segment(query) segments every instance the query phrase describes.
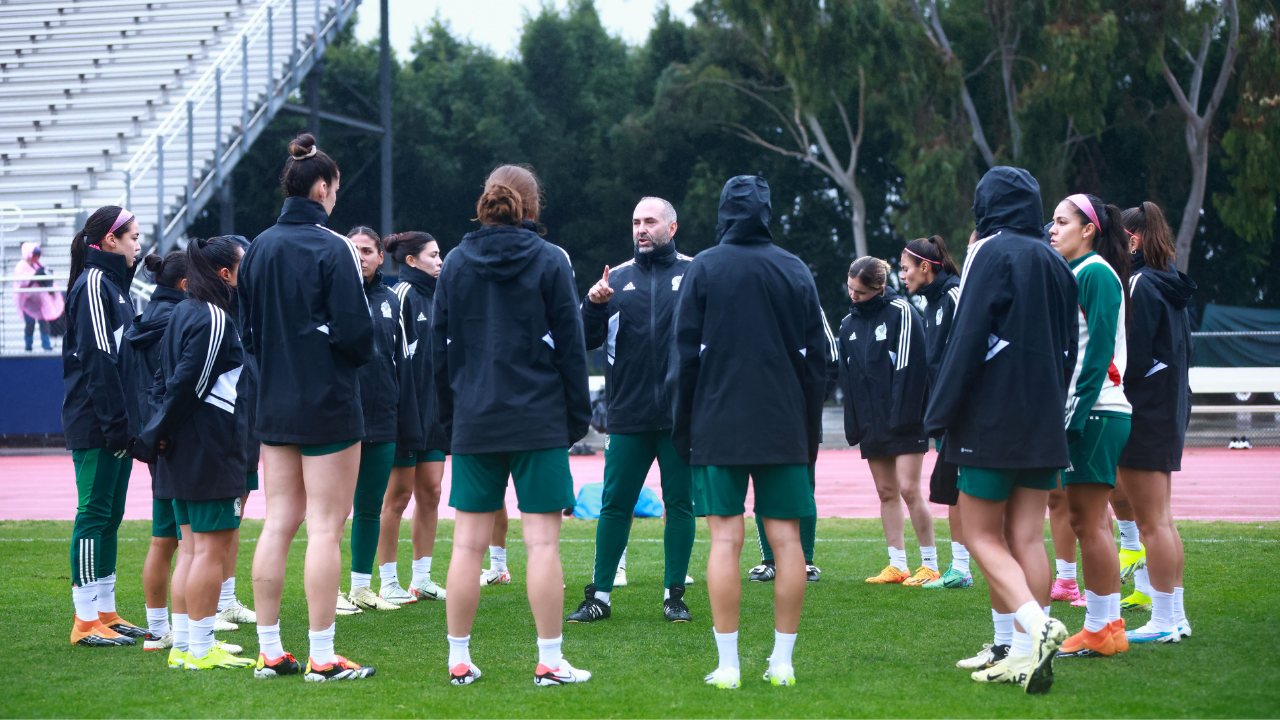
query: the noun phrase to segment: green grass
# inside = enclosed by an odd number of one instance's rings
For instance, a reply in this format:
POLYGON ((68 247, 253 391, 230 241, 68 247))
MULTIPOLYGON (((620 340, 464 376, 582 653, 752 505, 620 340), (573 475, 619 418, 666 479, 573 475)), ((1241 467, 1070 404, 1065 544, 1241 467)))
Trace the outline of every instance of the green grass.
MULTIPOLYGON (((713 690, 700 680, 717 663, 703 578, 707 551, 705 523, 700 526, 688 599, 695 622, 674 626, 661 619, 661 521, 637 520, 628 559, 629 586, 615 591, 611 621, 565 627, 567 657, 596 675, 585 686, 534 688, 535 634, 523 587, 525 559, 521 545, 513 543, 509 558, 517 584, 485 590, 472 641, 473 657, 485 673, 478 683, 464 689, 447 684, 444 605, 432 603, 338 619, 337 650, 379 671, 372 680, 315 685, 293 678, 256 682, 248 671, 192 672, 166 669, 163 653, 143 653, 140 648, 90 649, 69 646, 68 522, 0 522, 0 600, 8 636, 1 654, 10 675, 0 696, 0 715, 7 717, 891 717, 1270 717, 1280 715, 1280 629, 1276 609, 1280 595, 1274 561, 1280 540, 1280 524, 1181 523, 1187 550, 1187 606, 1196 636, 1176 646, 1135 646, 1122 657, 1059 661, 1051 695, 1031 697, 1011 686, 980 686, 952 664, 991 640, 985 582, 968 591, 931 591, 863 583, 886 563, 878 521, 821 520, 817 553, 824 580, 809 587, 796 655, 797 687, 776 689, 759 679, 772 645, 772 587, 745 583, 740 647, 745 684, 736 692, 713 690)), ((143 624, 140 570, 150 523, 127 522, 121 532, 118 595, 123 616, 143 624)), ((570 520, 565 525, 566 610, 576 607, 592 561, 595 523, 570 520)), ((302 587, 302 542, 293 551, 282 616, 284 646, 296 655, 306 655, 306 612, 302 587)), ((252 542, 246 542, 240 558, 241 598, 249 603, 252 542)), ((256 656, 257 638, 251 626, 225 636, 256 656)), ((1053 610, 1073 630, 1080 629, 1084 611, 1058 603, 1053 610)), ((446 575, 450 545, 437 546, 436 578, 446 575)), ((749 526, 743 571, 755 561, 754 529, 749 526)), ((245 538, 256 537, 261 523, 246 522, 245 538)), ((405 542, 399 567, 407 575, 409 560, 405 542)), ((1146 613, 1128 618, 1132 626, 1146 621, 1146 613)), ((452 524, 445 522, 439 535, 449 537, 452 524)))

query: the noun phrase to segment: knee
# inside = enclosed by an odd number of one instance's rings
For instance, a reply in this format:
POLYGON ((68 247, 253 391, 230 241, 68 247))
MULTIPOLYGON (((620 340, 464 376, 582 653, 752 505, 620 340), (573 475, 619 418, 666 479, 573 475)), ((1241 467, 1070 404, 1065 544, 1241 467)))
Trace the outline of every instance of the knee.
POLYGON ((412 491, 407 490, 403 492, 390 493, 385 497, 382 511, 392 513, 396 515, 403 515, 412 496, 412 491))
POLYGON ((415 492, 417 496, 418 504, 434 507, 438 506, 441 496, 441 484, 432 482, 419 485, 415 492))
POLYGON ((901 498, 909 505, 915 505, 922 499, 918 485, 910 484, 904 484, 901 488, 901 498))
POLYGON ((899 500, 902 495, 896 486, 877 486, 877 495, 881 503, 891 503, 899 500))

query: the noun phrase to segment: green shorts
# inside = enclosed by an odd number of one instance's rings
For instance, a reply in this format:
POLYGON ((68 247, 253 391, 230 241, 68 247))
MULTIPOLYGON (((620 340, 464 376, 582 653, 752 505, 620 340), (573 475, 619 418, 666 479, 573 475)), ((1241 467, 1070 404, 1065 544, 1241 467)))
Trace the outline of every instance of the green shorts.
POLYGON ((201 501, 188 501, 176 499, 172 501, 175 519, 178 525, 190 525, 192 532, 210 532, 235 529, 240 526, 242 507, 240 497, 201 501))
POLYGON ((1069 457, 1072 465, 1062 474, 1063 484, 1086 483, 1100 483, 1115 487, 1118 459, 1128 440, 1132 419, 1128 416, 1105 414, 1090 414, 1086 420, 1081 436, 1069 444, 1069 457))
POLYGON ((811 482, 810 469, 807 464, 775 464, 768 465, 690 466, 695 495, 701 495, 700 509, 708 515, 721 516, 743 515, 749 477, 755 493, 753 510, 757 515, 777 519, 789 519, 816 516, 814 486, 811 482))
POLYGON ((1058 468, 981 468, 961 465, 958 470, 958 487, 960 491, 975 497, 998 502, 1007 500, 1014 486, 1040 490, 1052 490, 1058 487, 1058 468))
POLYGON ((259 474, 257 470, 253 470, 246 475, 246 492, 255 491, 259 489, 259 474))
POLYGON ((459 511, 478 513, 495 512, 503 507, 508 477, 514 482, 520 513, 557 513, 575 506, 575 500, 567 447, 550 449, 476 454, 454 454, 453 459, 449 505, 459 511))
POLYGON ((263 441, 263 444, 272 447, 284 447, 292 445, 297 445, 300 449, 302 455, 307 456, 322 456, 339 452, 344 450, 360 442, 359 438, 358 439, 323 444, 299 444, 283 443, 263 441))
POLYGON ((178 537, 178 525, 176 521, 173 501, 167 500, 153 499, 152 537, 161 538, 178 537))
POLYGON ((416 464, 430 462, 444 462, 446 459, 446 452, 439 450, 421 450, 408 457, 402 458, 396 458, 393 462, 393 467, 414 467, 416 464))

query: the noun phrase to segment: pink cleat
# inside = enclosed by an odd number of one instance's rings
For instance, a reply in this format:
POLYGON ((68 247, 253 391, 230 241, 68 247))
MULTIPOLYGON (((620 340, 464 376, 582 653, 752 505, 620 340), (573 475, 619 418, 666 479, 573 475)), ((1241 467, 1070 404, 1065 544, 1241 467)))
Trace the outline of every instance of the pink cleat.
POLYGON ((1079 590, 1076 580, 1070 580, 1056 579, 1051 588, 1051 598, 1053 601, 1076 602, 1084 602, 1083 598, 1079 590))

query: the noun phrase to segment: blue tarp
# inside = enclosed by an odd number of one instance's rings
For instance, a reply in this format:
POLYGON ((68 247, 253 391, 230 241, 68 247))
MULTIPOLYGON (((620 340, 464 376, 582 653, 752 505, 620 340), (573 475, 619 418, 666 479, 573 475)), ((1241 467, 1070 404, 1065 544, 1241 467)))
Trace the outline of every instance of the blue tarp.
MULTIPOLYGON (((590 483, 583 486, 579 492, 573 514, 576 517, 583 519, 599 519, 602 507, 603 483, 590 483)), ((646 487, 641 490, 634 512, 635 517, 661 517, 663 512, 663 505, 659 497, 652 489, 646 487)))

